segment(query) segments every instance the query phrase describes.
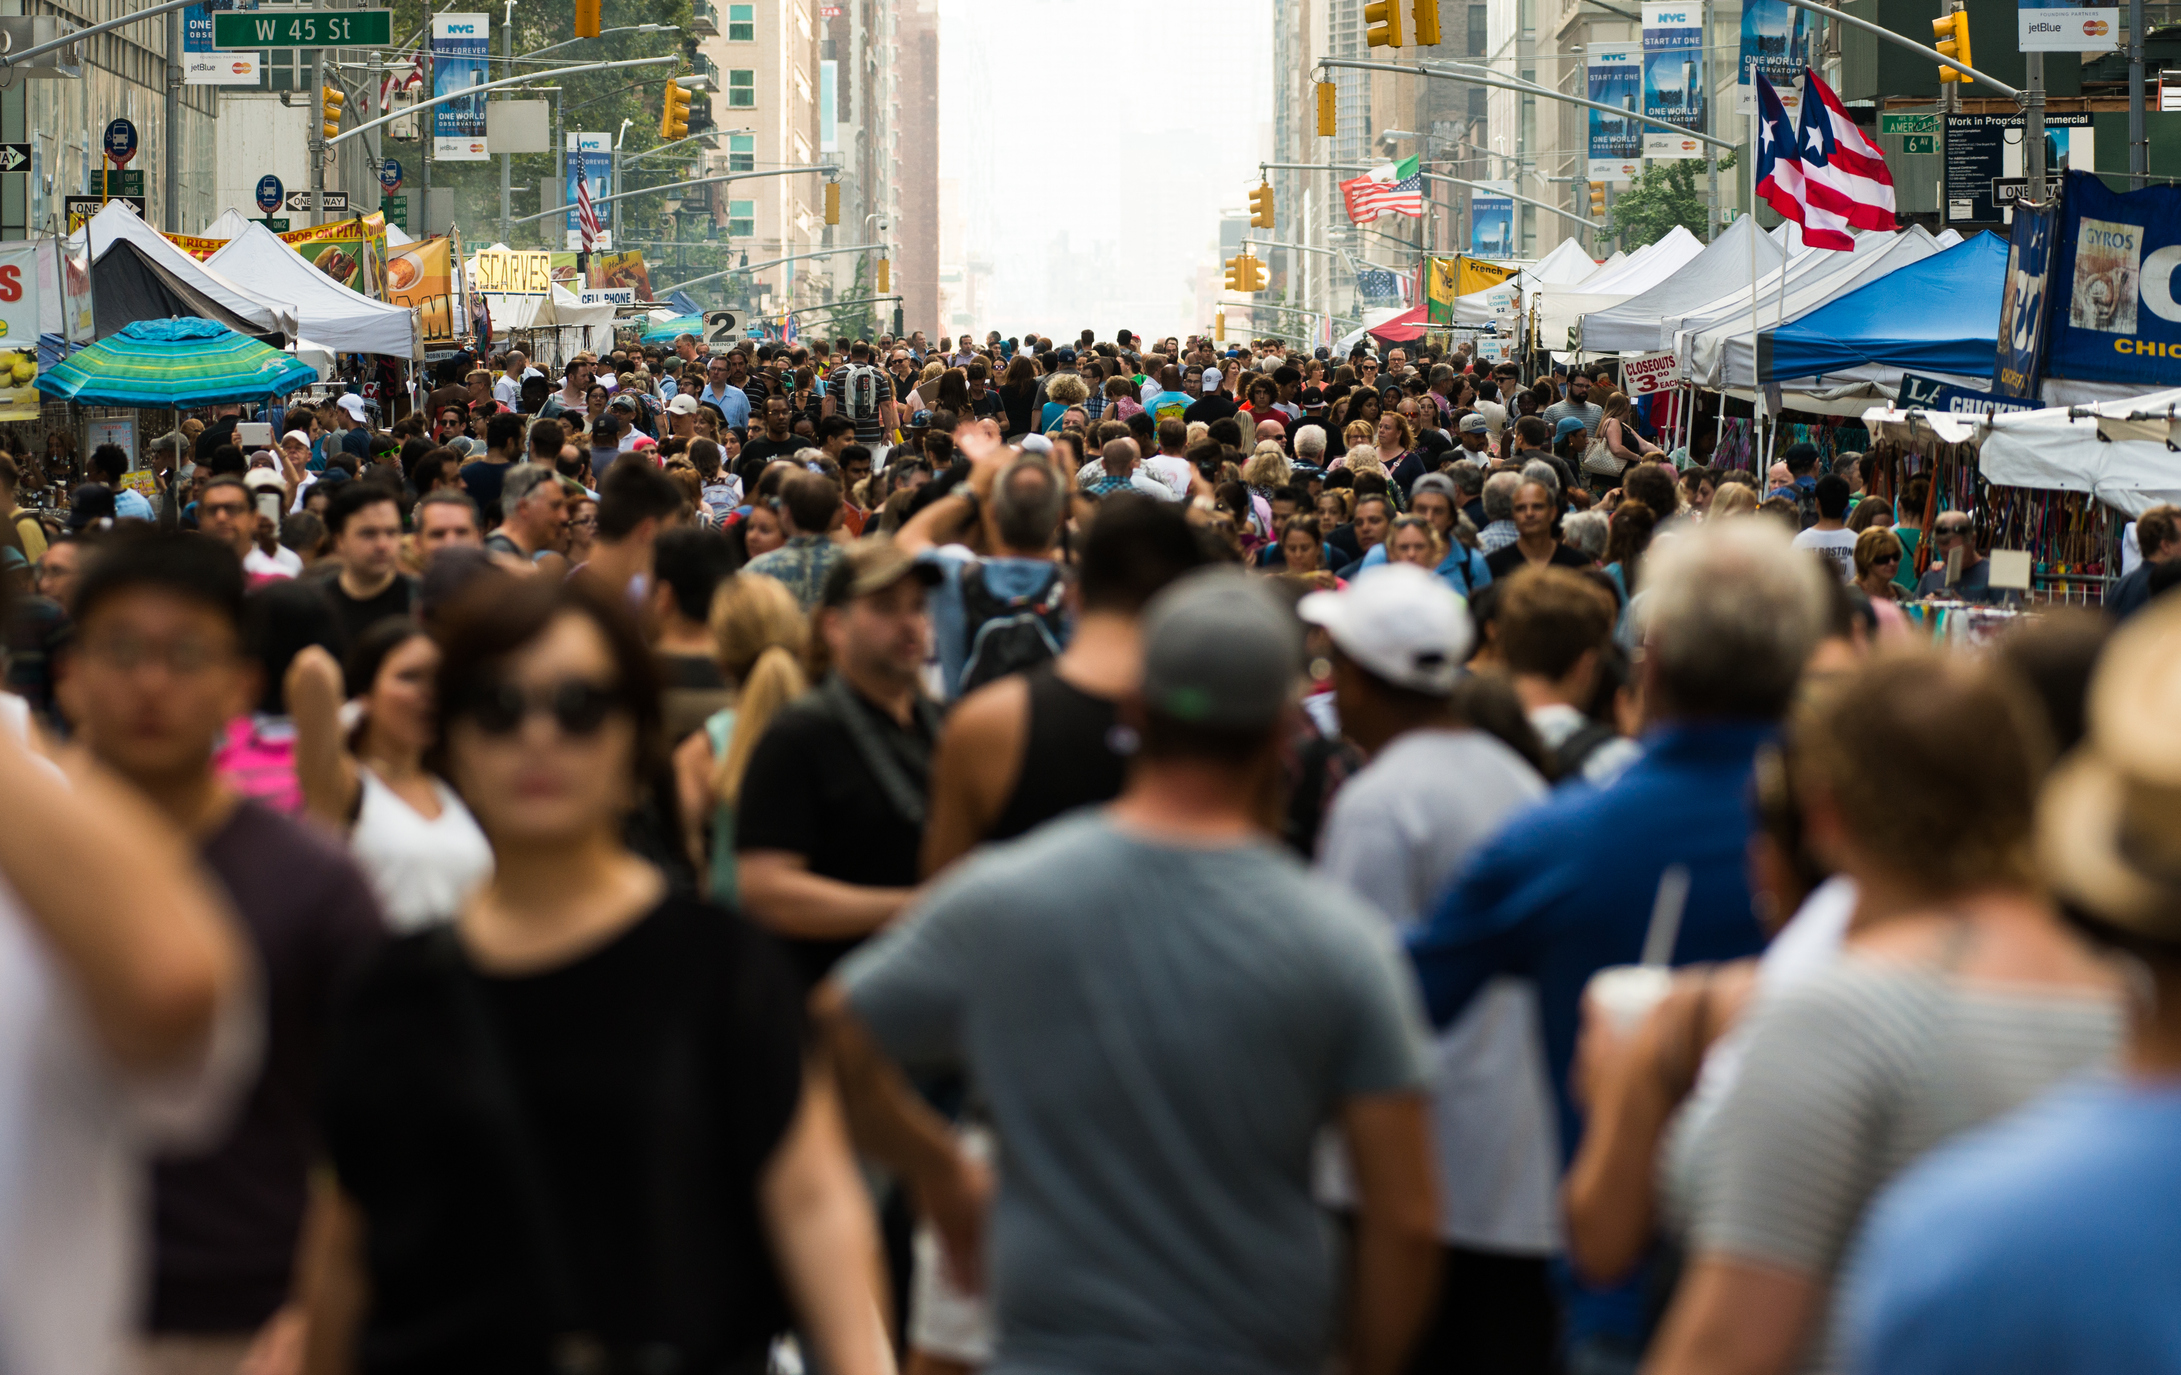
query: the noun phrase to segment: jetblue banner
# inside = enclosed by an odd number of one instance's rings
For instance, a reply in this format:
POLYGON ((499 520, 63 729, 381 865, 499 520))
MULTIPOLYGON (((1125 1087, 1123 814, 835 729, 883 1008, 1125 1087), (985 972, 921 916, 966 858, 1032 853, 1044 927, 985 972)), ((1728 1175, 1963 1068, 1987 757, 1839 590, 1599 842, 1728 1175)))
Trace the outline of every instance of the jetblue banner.
MULTIPOLYGON (((452 95, 489 81, 489 16, 485 14, 441 14, 431 18, 432 78, 434 97, 452 95)), ((451 100, 432 109, 434 161, 487 160, 485 95, 477 94, 451 100)))
POLYGON ((1755 73, 1761 73, 1778 92, 1790 115, 1799 114, 1800 82, 1803 70, 1809 65, 1809 37, 1805 10, 1778 0, 1745 0, 1742 13, 1737 90, 1737 112, 1746 115, 1756 112, 1755 73))
POLYGON ((2042 378, 2049 325, 2053 250, 2060 211, 2050 206, 2041 209, 2015 208, 1997 335, 1997 355, 1991 393, 2002 397, 2035 398, 2042 378))
POLYGON ((2071 170, 2066 176, 2052 278, 2054 294, 2047 374, 2076 380, 2124 382, 2155 389, 2181 386, 2181 306, 2175 296, 2177 270, 2181 270, 2181 188, 2161 185, 2126 193, 2113 192, 2093 175, 2071 170))

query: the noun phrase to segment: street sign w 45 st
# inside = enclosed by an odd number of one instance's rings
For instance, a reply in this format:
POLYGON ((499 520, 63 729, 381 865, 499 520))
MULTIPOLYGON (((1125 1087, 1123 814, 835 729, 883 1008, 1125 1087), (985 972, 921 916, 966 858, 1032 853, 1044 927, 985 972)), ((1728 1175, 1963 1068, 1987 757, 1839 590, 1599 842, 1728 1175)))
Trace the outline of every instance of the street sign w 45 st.
POLYGON ((261 10, 213 13, 214 44, 217 49, 257 49, 287 47, 389 46, 391 38, 391 10, 330 11, 261 10))

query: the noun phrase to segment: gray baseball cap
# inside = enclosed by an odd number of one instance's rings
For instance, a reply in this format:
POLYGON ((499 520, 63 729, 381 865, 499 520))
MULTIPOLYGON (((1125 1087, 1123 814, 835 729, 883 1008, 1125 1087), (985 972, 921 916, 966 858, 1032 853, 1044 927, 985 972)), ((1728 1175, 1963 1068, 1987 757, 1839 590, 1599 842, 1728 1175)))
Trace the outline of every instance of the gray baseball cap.
POLYGON ((1291 703, 1303 653, 1299 622, 1264 582, 1235 569, 1208 569, 1185 576, 1154 598, 1145 612, 1143 689, 1146 707, 1174 719, 1215 728, 1248 729, 1272 726, 1291 703))

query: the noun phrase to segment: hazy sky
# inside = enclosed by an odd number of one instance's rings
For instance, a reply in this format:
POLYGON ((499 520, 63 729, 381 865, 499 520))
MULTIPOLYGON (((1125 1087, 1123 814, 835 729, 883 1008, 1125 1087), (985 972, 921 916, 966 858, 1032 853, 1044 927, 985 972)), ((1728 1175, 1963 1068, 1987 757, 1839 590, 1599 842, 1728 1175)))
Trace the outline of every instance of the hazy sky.
POLYGON ((1086 325, 1105 338, 1122 325, 1154 335, 1197 327, 1190 311, 1198 270, 1216 264, 1219 211, 1245 208, 1259 161, 1271 152, 1271 17, 1263 0, 1015 0, 1005 6, 941 0, 941 179, 957 181, 970 254, 992 263, 991 288, 976 328, 1070 336, 1086 325))

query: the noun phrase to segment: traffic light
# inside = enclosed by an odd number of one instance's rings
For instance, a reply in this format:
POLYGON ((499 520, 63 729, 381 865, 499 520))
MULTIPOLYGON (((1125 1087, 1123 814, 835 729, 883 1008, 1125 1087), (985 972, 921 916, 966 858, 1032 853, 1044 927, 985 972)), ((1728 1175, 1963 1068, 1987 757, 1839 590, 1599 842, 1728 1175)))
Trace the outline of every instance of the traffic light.
POLYGON ((1413 25, 1417 46, 1438 46, 1441 41, 1439 18, 1439 0, 1413 0, 1412 7, 1413 25))
POLYGON ((1234 258, 1227 260, 1225 284, 1227 290, 1245 294, 1258 292, 1265 289, 1267 280, 1262 261, 1246 250, 1234 258))
POLYGON ((1607 190, 1605 182, 1593 181, 1588 184, 1592 219, 1603 221, 1607 216, 1607 190))
POLYGON ((1251 209, 1251 227, 1271 229, 1276 226, 1275 193, 1268 183, 1251 190, 1249 197, 1251 209))
POLYGON ((338 88, 331 86, 321 87, 321 118, 322 138, 331 139, 339 133, 341 116, 346 97, 338 88))
POLYGON ((1243 285, 1246 279, 1244 266, 1245 257, 1239 255, 1226 261, 1225 289, 1231 292, 1241 293, 1248 289, 1243 285))
POLYGON ((660 138, 664 141, 678 140, 688 134, 688 117, 691 100, 689 92, 675 81, 670 80, 664 88, 664 100, 659 128, 660 138))
POLYGON ((876 279, 878 292, 883 295, 890 292, 890 266, 888 258, 882 257, 877 260, 876 279))
POLYGON ((1215 312, 1214 329, 1215 342, 1225 343, 1226 333, 1224 311, 1215 312))
MULTIPOLYGON (((1967 65, 1973 66, 1968 13, 1963 10, 1958 10, 1946 16, 1932 21, 1936 49, 1942 54, 1967 65)), ((1939 75, 1942 82, 1960 82, 1968 79, 1953 68, 1941 66, 1939 75)))
POLYGON ((1403 46, 1399 0, 1371 0, 1363 9, 1367 45, 1371 47, 1388 46, 1398 48, 1403 46))
POLYGON ((1337 132, 1337 89, 1335 83, 1330 81, 1315 82, 1317 117, 1317 132, 1319 137, 1334 137, 1337 132))
POLYGON ((838 225, 840 221, 840 184, 836 181, 825 182, 824 198, 824 223, 828 225, 838 225))
POLYGON ((574 36, 578 38, 596 37, 600 35, 602 0, 575 0, 574 15, 574 36))

